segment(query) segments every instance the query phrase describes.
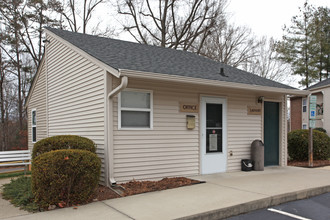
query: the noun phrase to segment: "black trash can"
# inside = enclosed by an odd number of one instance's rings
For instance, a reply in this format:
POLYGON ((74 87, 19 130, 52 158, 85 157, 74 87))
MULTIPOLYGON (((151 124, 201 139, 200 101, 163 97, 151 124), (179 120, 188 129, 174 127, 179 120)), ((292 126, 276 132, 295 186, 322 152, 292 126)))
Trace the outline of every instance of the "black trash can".
POLYGON ((254 140, 251 145, 251 159, 253 160, 254 164, 253 169, 256 171, 263 171, 264 169, 264 145, 262 141, 260 140, 254 140))
POLYGON ((253 169, 253 165, 252 160, 248 159, 242 159, 241 162, 241 170, 244 171, 251 171, 253 169))

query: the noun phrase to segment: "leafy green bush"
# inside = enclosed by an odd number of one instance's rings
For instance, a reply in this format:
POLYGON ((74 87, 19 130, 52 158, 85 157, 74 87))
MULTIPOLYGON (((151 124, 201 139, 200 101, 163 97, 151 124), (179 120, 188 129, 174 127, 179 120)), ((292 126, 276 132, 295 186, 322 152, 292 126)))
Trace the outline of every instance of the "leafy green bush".
POLYGON ((87 138, 79 136, 73 135, 59 135, 43 139, 34 144, 32 155, 32 158, 34 158, 41 154, 51 151, 55 150, 64 149, 80 149, 90 151, 94 153, 95 153, 96 149, 96 147, 95 143, 91 140, 87 138))
MULTIPOLYGON (((300 129, 302 130, 297 130, 289 132, 288 135, 288 152, 291 159, 300 161, 304 161, 308 160, 308 135, 309 131, 304 129, 300 129)), ((330 156, 330 137, 326 134, 322 132, 315 130, 313 130, 313 158, 317 160, 327 160, 330 156)))
POLYGON ((320 131, 324 133, 328 133, 327 132, 324 128, 319 127, 314 129, 315 130, 316 130, 320 131))
POLYGON ((34 198, 33 194, 31 190, 31 177, 27 177, 23 176, 16 179, 12 179, 10 183, 6 184, 5 183, 3 187, 3 191, 2 195, 4 199, 9 200, 13 204, 20 207, 25 210, 32 212, 35 212, 39 210, 39 206, 34 202, 34 198))
POLYGON ((35 197, 35 200, 41 207, 46 208, 50 205, 65 206, 84 203, 88 201, 94 193, 99 181, 101 162, 97 155, 89 151, 83 150, 69 149, 71 150, 57 150, 41 154, 34 159, 32 165, 32 191, 35 197))

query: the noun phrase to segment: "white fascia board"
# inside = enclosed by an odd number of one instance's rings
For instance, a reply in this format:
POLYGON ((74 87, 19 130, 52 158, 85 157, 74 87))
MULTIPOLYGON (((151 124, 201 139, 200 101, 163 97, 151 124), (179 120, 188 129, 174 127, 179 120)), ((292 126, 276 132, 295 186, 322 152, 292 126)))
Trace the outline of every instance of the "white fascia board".
POLYGON ((196 84, 201 85, 214 86, 218 86, 224 88, 234 88, 255 91, 262 92, 262 91, 266 92, 270 92, 289 95, 300 95, 304 96, 310 94, 309 91, 294 89, 288 89, 272 87, 255 85, 251 85, 247 84, 230 82, 214 80, 205 79, 189 77, 173 75, 156 73, 137 71, 134 70, 118 69, 122 76, 126 76, 134 78, 144 78, 148 79, 161 80, 173 82, 178 82, 196 84))
POLYGON ((90 61, 94 63, 114 76, 118 78, 120 77, 120 72, 116 69, 108 65, 92 56, 76 46, 72 44, 64 39, 60 37, 54 33, 46 29, 44 29, 44 32, 59 41, 65 45, 90 61))
POLYGON ((44 56, 43 56, 41 61, 39 65, 36 73, 33 79, 32 85, 31 85, 28 95, 26 99, 26 103, 24 105, 25 110, 27 108, 33 92, 38 79, 43 66, 45 62, 45 60, 44 56))

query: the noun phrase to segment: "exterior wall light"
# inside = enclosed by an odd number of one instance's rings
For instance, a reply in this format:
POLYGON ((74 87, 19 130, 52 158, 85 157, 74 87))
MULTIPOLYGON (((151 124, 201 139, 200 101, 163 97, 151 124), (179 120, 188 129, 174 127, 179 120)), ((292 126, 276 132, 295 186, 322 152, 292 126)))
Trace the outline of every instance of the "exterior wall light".
POLYGON ((260 96, 259 98, 258 96, 258 103, 263 103, 264 99, 264 96, 260 96))

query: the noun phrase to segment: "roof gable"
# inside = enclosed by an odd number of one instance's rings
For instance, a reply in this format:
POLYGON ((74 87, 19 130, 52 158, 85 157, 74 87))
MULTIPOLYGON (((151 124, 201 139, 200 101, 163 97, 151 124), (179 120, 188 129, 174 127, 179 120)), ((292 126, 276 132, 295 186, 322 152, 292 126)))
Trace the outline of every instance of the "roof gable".
POLYGON ((171 49, 124 41, 77 33, 51 28, 45 28, 48 30, 82 50, 102 62, 118 70, 123 69, 147 72, 182 76, 205 79, 247 84, 280 88, 287 89, 295 89, 291 87, 256 75, 212 60, 195 54, 190 52, 171 49), (220 74, 220 68, 223 68, 225 76, 220 74))

